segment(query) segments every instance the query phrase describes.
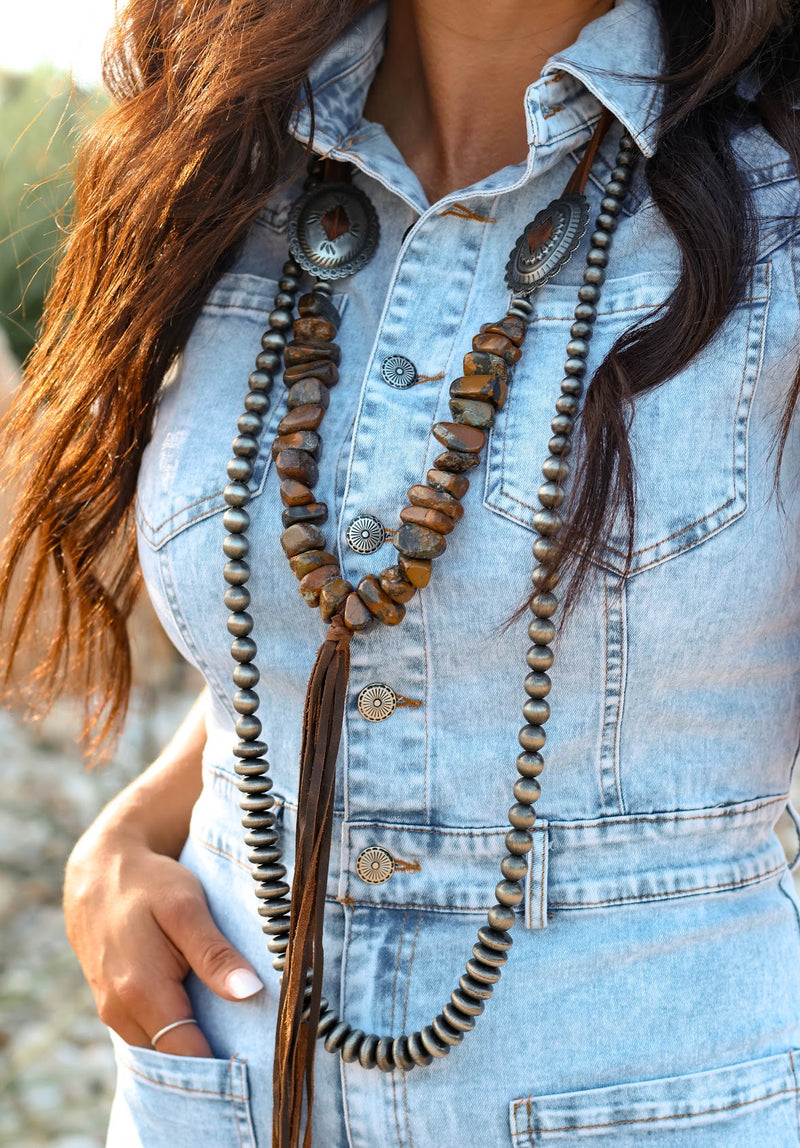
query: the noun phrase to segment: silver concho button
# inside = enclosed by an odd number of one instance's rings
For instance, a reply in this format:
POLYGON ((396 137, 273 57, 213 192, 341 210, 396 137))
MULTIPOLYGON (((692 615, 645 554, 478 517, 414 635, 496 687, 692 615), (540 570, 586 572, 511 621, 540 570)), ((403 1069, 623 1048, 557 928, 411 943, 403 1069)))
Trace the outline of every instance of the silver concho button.
POLYGON ((370 515, 362 515, 354 519, 348 526, 345 534, 346 540, 351 549, 360 554, 370 554, 375 552, 385 541, 386 534, 383 526, 378 519, 370 515))
POLYGON ((572 193, 552 202, 535 216, 534 220, 528 224, 512 250, 506 268, 506 283, 514 293, 526 295, 555 275, 567 263, 578 246, 588 224, 589 209, 586 197, 579 193, 572 193))
POLYGON ((352 275, 368 264, 376 249, 379 237, 379 221, 373 205, 365 194, 352 184, 335 182, 317 185, 300 197, 292 207, 288 221, 289 248, 292 255, 304 269, 322 279, 336 279, 352 275))
POLYGON ((385 849, 375 846, 365 848, 359 853, 355 864, 356 872, 360 879, 366 883, 373 884, 380 884, 389 880, 393 874, 395 869, 394 859, 385 849))
POLYGON ((403 355, 393 355, 386 358, 381 365, 381 376, 388 385, 400 389, 404 389, 414 385, 417 379, 417 372, 413 362, 403 355))
POLYGON ((397 704, 397 695, 386 683, 372 683, 361 690, 357 699, 357 703, 360 714, 367 720, 375 722, 386 720, 394 711, 397 704))

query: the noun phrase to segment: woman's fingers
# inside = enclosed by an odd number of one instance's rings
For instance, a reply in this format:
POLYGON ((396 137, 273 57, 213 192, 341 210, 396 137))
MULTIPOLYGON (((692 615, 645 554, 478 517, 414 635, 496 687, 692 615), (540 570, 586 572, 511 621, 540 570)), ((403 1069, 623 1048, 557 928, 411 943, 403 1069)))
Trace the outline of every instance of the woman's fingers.
POLYGON ((263 984, 248 961, 234 948, 217 927, 212 918, 201 886, 196 881, 194 889, 185 884, 180 888, 175 888, 173 896, 153 904, 154 919, 191 968, 205 984, 221 997, 233 1001, 249 998, 262 989, 263 984))

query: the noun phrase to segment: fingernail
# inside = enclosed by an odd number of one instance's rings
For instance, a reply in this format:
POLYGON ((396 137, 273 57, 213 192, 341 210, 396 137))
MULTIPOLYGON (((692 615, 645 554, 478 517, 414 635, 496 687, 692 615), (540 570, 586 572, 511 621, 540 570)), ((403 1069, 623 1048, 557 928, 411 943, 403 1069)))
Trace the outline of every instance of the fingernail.
POLYGON ((254 972, 244 968, 240 968, 231 972, 226 979, 226 989, 236 999, 247 999, 259 991, 264 987, 262 982, 254 972))

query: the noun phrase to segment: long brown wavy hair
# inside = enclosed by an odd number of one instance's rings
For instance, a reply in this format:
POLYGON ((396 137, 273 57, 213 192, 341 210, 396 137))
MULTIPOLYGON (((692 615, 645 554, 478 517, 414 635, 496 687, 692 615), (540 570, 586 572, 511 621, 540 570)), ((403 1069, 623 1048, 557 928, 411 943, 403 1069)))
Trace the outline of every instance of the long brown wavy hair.
MULTIPOLYGON (((16 503, 0 567, 0 612, 17 603, 9 625, 2 675, 6 690, 48 577, 55 575, 57 609, 47 644, 31 676, 40 711, 68 684, 85 698, 84 738, 90 760, 107 757, 124 720, 132 677, 127 620, 140 590, 132 507, 141 456, 149 437, 157 389, 168 367, 183 347, 202 302, 273 190, 288 153, 288 120, 313 60, 336 40, 363 0, 132 0, 119 16, 105 52, 104 80, 114 102, 83 140, 76 164, 74 218, 48 299, 39 341, 26 366, 25 378, 0 429, 0 454, 16 503)), ((652 323, 623 335, 594 374, 580 419, 584 447, 573 487, 563 551, 571 555, 566 597, 574 601, 619 510, 627 515, 631 549, 635 488, 628 436, 632 399, 680 371, 707 343, 742 295, 755 254, 756 226, 730 145, 732 126, 762 123, 800 170, 800 129, 794 115, 800 77, 800 16, 793 0, 659 0, 666 54, 666 92, 657 151, 644 167, 651 194, 680 247, 683 274, 673 294, 652 323), (743 99, 738 82, 755 75, 755 98, 743 99)), ((800 376, 789 382, 777 451, 780 460, 800 386, 800 376)))

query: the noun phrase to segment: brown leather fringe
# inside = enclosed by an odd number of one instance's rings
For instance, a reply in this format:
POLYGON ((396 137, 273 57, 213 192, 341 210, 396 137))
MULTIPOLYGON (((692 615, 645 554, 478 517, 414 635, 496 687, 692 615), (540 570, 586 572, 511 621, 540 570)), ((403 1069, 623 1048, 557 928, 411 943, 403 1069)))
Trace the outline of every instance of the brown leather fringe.
POLYGON ((322 931, 333 816, 336 762, 341 734, 350 667, 349 648, 352 633, 337 614, 332 621, 316 659, 307 687, 300 766, 295 865, 292 886, 289 941, 280 992, 273 1073, 273 1148, 300 1148, 304 1089, 306 1098, 304 1148, 310 1148, 312 1123, 314 1059, 319 1018, 323 966, 322 931), (311 983, 308 1018, 303 1020, 305 987, 311 983))

